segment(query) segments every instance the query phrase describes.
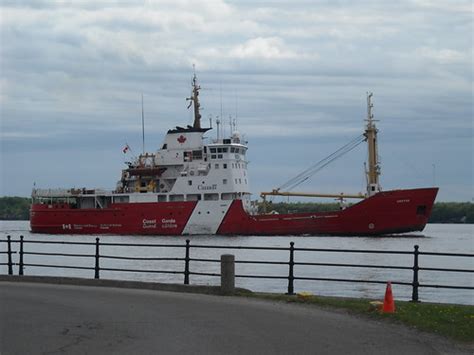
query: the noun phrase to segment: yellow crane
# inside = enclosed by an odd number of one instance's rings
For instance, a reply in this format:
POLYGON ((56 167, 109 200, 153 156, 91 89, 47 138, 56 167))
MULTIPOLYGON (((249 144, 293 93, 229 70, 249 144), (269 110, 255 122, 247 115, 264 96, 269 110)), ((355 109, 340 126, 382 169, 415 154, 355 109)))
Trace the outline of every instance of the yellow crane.
POLYGON ((380 164, 378 159, 377 138, 377 130, 375 123, 374 116, 372 112, 373 105, 371 101, 372 93, 367 93, 367 115, 365 131, 363 135, 357 138, 326 158, 322 160, 312 167, 308 169, 280 187, 269 192, 262 192, 260 195, 263 200, 263 204, 264 212, 266 212, 266 196, 311 197, 336 198, 342 202, 345 199, 363 199, 373 195, 380 191, 379 179, 380 171, 380 164), (338 194, 297 192, 279 191, 283 187, 294 187, 306 180, 312 175, 340 156, 348 152, 365 140, 368 145, 368 168, 366 172, 367 180, 367 193, 349 194, 340 193, 338 194))

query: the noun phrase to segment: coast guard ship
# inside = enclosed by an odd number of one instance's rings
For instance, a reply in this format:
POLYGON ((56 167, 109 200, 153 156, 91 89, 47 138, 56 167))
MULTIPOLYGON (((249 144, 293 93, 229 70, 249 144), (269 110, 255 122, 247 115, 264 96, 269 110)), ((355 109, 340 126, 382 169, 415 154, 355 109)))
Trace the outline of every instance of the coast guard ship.
MULTIPOLYGON (((429 218, 438 188, 405 189, 382 191, 379 182, 380 169, 377 152, 377 130, 372 112, 371 93, 367 99, 367 116, 365 130, 358 139, 341 148, 338 154, 347 152, 362 142, 367 142, 369 155, 366 172, 368 189, 362 194, 326 194, 290 192, 280 188, 262 193, 264 212, 258 213, 256 203, 251 201, 247 164, 247 143, 236 130, 229 137, 209 140, 203 136, 212 128, 201 128, 199 89, 195 74, 192 81, 192 95, 187 99, 193 107, 194 121, 192 126, 172 128, 168 131, 160 148, 154 152, 141 154, 123 170, 115 190, 111 191, 96 189, 33 189, 30 222, 32 232, 54 234, 93 234, 182 235, 205 234, 238 235, 380 235, 423 230, 429 218), (266 213, 265 209, 267 196, 308 196, 336 198, 342 201, 349 198, 361 200, 355 204, 328 212, 282 214, 266 213)), ((286 186, 295 186, 335 157, 337 154, 298 175, 286 186)))

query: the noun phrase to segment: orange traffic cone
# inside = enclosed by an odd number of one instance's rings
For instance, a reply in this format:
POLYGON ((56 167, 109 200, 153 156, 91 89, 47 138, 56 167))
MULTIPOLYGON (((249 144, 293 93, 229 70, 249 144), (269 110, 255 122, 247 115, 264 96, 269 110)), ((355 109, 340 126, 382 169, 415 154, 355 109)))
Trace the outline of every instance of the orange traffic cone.
POLYGON ((382 311, 384 313, 395 313, 395 305, 392 293, 391 282, 388 282, 386 288, 385 296, 382 311))

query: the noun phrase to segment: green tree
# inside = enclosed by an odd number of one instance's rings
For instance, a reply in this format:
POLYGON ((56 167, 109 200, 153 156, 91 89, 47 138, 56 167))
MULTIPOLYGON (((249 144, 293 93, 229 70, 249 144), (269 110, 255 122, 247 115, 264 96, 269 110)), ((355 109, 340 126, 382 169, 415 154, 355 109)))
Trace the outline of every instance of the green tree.
POLYGON ((29 211, 31 202, 30 198, 18 197, 0 197, 0 220, 29 220, 29 211))

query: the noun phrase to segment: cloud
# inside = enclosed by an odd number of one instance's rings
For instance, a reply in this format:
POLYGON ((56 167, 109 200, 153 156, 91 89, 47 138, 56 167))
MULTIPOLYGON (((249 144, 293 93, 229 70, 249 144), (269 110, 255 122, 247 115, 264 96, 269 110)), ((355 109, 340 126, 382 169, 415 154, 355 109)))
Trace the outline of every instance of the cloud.
POLYGON ((230 55, 239 58, 258 58, 271 59, 292 58, 296 58, 297 54, 289 49, 285 43, 280 38, 274 37, 266 38, 258 37, 247 41, 243 44, 233 47, 230 51, 230 55))
POLYGON ((423 57, 436 62, 440 64, 452 64, 464 62, 468 61, 468 56, 464 53, 460 51, 456 50, 448 49, 437 49, 426 47, 422 47, 415 50, 415 55, 423 57))
MULTIPOLYGON (((249 137, 255 161, 266 162, 266 155, 258 156, 262 140, 284 141, 289 154, 313 137, 315 143, 333 141, 338 147, 361 130, 365 113, 365 91, 374 91, 375 110, 385 142, 393 142, 420 153, 420 158, 450 162, 451 171, 465 171, 466 161, 472 161, 472 146, 466 138, 472 134, 472 35, 472 5, 470 1, 443 2, 422 0, 352 2, 347 0, 337 1, 252 2, 248 1, 201 1, 197 7, 195 1, 83 1, 17 1, 2 2, 0 22, 0 115, 2 139, 2 162, 28 161, 30 153, 39 151, 36 169, 25 173, 35 175, 49 163, 48 152, 59 156, 63 145, 69 143, 69 160, 76 153, 86 162, 84 152, 78 150, 82 142, 87 142, 89 151, 104 151, 104 145, 119 146, 125 141, 140 143, 140 95, 144 93, 147 128, 150 147, 158 147, 167 128, 192 122, 191 112, 185 107, 194 63, 200 80, 203 117, 238 116, 240 130, 249 137), (440 151, 436 142, 443 138, 448 154, 440 151)), ((1 188, 0 194, 23 190, 21 182, 2 164, 2 178, 13 182, 1 188)), ((80 170, 63 172, 64 183, 82 174, 80 170)), ((465 173, 463 186, 472 185, 472 175, 465 173)), ((390 149, 399 149, 394 143, 390 149)))

